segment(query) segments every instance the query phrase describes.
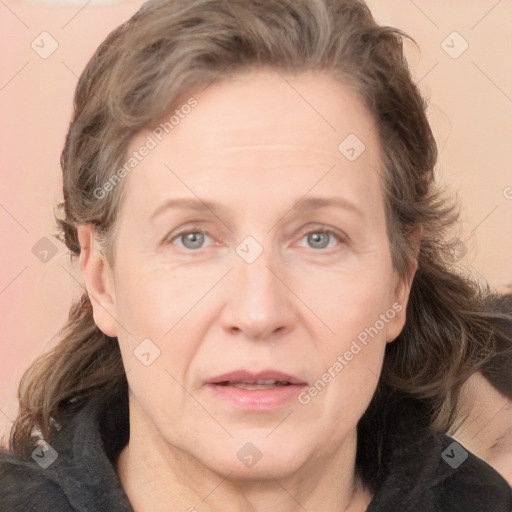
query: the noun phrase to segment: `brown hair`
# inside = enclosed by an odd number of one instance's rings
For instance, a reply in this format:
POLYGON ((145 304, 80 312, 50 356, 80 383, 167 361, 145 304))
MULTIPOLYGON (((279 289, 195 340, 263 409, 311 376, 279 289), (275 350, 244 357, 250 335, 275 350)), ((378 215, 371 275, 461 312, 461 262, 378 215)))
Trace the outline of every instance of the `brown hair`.
MULTIPOLYGON (((458 217, 455 208, 436 189, 434 177, 437 149, 426 115, 426 105, 408 70, 402 47, 405 34, 397 29, 377 25, 365 3, 355 0, 150 0, 129 20, 111 33, 102 43, 80 77, 75 96, 73 118, 62 154, 64 202, 60 204, 62 216, 57 219, 64 241, 75 258, 80 252, 76 226, 89 222, 97 229, 107 260, 112 266, 116 216, 124 183, 120 183, 99 200, 94 192, 111 178, 113 170, 123 167, 129 143, 141 129, 151 128, 185 98, 214 81, 248 69, 270 67, 280 73, 322 72, 337 78, 354 88, 375 119, 382 149, 383 176, 388 232, 394 267, 405 280, 414 250, 411 234, 423 229, 418 256, 419 268, 413 281, 405 328, 400 335, 386 350, 381 382, 420 398, 429 404, 435 424, 446 428, 453 416, 461 384, 479 366, 474 363, 493 348, 489 317, 481 303, 478 285, 452 269, 455 253, 445 234, 458 217)), ((23 377, 19 390, 20 412, 11 430, 11 451, 25 455, 32 449, 35 431, 48 441, 61 418, 98 393, 120 393, 128 385, 117 340, 104 335, 94 323, 90 301, 85 290, 81 301, 72 308, 59 345, 33 363, 23 377)))

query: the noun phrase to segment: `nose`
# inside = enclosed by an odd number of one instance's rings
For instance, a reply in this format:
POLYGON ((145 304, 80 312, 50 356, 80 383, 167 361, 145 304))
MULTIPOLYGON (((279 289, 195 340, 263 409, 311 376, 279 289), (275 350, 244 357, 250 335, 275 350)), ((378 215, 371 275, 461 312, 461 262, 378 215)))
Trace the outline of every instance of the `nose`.
POLYGON ((265 250, 253 263, 247 263, 235 253, 234 267, 230 274, 229 281, 226 285, 227 300, 221 313, 220 318, 222 327, 233 335, 240 335, 252 341, 265 341, 290 331, 296 318, 293 301, 294 295, 287 286, 284 267, 276 264, 269 251, 265 250))

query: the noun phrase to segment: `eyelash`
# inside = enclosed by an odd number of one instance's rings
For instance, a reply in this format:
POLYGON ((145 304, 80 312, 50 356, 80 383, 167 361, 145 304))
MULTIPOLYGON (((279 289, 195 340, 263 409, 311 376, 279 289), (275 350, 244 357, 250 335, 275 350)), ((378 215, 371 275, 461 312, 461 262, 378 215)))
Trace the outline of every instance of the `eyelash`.
MULTIPOLYGON (((319 234, 328 234, 338 239, 339 242, 344 243, 346 239, 340 234, 336 231, 326 228, 321 228, 317 229, 312 229, 305 231, 300 234, 300 241, 307 235, 312 233, 319 234)), ((167 245, 172 244, 175 240, 180 239, 184 235, 188 234, 199 233, 204 234, 212 238, 210 234, 206 231, 200 229, 188 228, 174 235, 172 239, 166 239, 163 244, 167 245)), ((180 249, 183 249, 189 252, 197 252, 204 247, 197 249, 188 249, 185 247, 180 247, 180 249)), ((329 249, 333 249, 333 247, 328 248, 314 249, 317 251, 326 251, 329 249)))

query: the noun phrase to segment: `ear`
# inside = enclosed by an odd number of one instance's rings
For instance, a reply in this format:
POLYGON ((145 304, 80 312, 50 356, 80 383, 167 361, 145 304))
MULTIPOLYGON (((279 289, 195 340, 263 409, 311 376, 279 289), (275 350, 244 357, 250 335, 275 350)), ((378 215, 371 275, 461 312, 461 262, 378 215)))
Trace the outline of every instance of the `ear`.
POLYGON ((80 247, 79 267, 84 277, 88 293, 93 309, 93 315, 95 323, 102 332, 111 337, 117 337, 117 330, 115 296, 112 273, 109 265, 101 251, 97 239, 97 235, 92 225, 88 224, 82 224, 77 228, 80 247))
POLYGON ((418 268, 418 256, 421 245, 421 241, 423 234, 423 227, 419 226, 409 235, 409 242, 412 254, 410 258, 408 272, 407 276, 401 280, 395 272, 396 278, 394 296, 394 301, 391 309, 397 314, 387 323, 386 335, 386 341, 391 342, 396 339, 404 327, 406 319, 406 310, 413 281, 416 272, 418 268))

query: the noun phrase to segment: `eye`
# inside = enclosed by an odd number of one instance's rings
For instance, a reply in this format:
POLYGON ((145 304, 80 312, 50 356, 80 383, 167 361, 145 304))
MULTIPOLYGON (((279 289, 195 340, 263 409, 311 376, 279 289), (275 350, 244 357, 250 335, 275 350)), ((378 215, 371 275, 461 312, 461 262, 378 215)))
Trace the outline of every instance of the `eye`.
POLYGON ((311 230, 303 234, 302 235, 301 240, 305 237, 307 237, 307 242, 311 244, 310 247, 317 249, 323 249, 327 248, 334 247, 334 245, 328 245, 330 240, 334 237, 340 242, 342 242, 341 235, 332 230, 326 229, 317 229, 315 230, 311 230))
MULTIPOLYGON (((207 232, 198 229, 194 230, 183 231, 177 234, 166 242, 170 244, 176 243, 180 247, 192 251, 203 248, 206 238, 211 238, 207 232)), ((328 243, 334 239, 343 242, 343 238, 342 235, 333 230, 325 229, 316 229, 302 233, 301 240, 307 237, 307 241, 310 245, 309 246, 315 249, 324 249, 336 246, 328 243)))
POLYGON ((206 237, 212 238, 204 231, 194 230, 196 231, 184 231, 178 234, 172 239, 167 243, 172 243, 177 240, 181 241, 182 245, 177 246, 190 250, 201 249, 206 237))

